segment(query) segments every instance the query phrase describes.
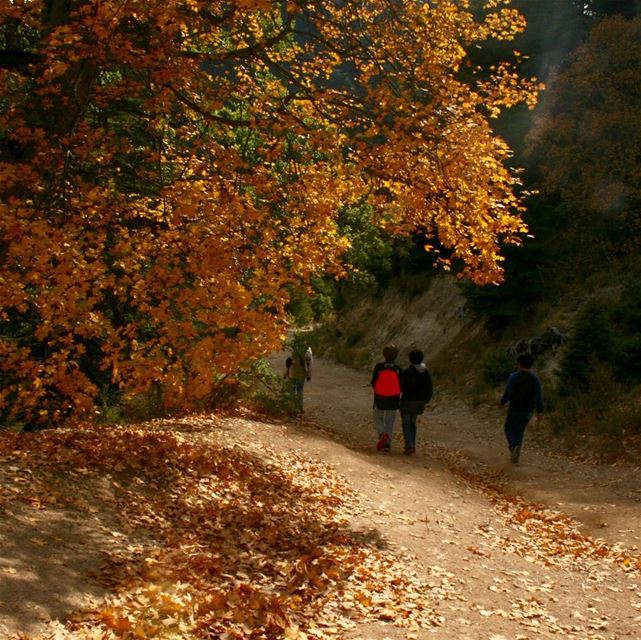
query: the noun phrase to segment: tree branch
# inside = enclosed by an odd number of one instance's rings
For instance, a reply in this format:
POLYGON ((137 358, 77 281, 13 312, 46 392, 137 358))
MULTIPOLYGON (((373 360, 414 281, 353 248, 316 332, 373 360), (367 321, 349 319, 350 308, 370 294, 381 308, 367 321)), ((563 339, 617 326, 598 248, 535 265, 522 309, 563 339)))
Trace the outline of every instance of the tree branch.
POLYGON ((213 113, 205 109, 189 97, 185 95, 173 86, 166 84, 165 86, 173 92, 179 100, 201 115, 214 121, 223 124, 236 127, 243 126, 249 126, 252 121, 244 119, 243 120, 230 118, 213 113))

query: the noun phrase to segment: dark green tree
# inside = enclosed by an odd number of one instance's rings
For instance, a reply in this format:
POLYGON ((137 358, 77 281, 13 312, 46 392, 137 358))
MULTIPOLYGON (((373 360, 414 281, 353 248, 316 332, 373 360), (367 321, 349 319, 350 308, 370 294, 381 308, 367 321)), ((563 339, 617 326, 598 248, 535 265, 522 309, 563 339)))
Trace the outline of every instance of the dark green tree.
POLYGON ((613 337, 608 316, 603 303, 599 301, 595 301, 586 305, 578 315, 573 334, 561 364, 561 370, 559 380, 559 390, 561 395, 568 396, 588 389, 590 376, 596 362, 611 362, 613 354, 613 337))
POLYGON ((641 130, 638 117, 641 106, 639 79, 641 75, 641 20, 617 17, 601 20, 592 31, 589 38, 573 55, 571 63, 551 84, 538 111, 536 125, 531 136, 532 160, 540 165, 543 177, 543 187, 548 194, 560 197, 571 212, 571 235, 567 239, 569 245, 574 245, 575 254, 583 260, 598 262, 613 256, 636 252, 641 208, 641 189, 638 177, 639 149, 641 145, 641 130))

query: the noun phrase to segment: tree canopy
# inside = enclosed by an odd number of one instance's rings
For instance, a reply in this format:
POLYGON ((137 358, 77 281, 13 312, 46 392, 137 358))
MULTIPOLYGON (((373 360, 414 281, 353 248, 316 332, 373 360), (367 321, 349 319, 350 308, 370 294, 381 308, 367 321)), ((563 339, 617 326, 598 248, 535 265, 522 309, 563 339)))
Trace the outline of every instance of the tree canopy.
POLYGON ((166 406, 183 407, 207 397, 218 382, 250 358, 274 348, 283 332, 285 307, 292 283, 306 282, 319 271, 339 274, 348 242, 337 231, 338 210, 345 205, 367 202, 375 224, 399 235, 419 229, 446 251, 440 259, 445 266, 455 259, 475 282, 495 282, 501 278, 499 246, 504 242, 517 242, 524 231, 507 144, 493 134, 488 120, 506 107, 535 100, 536 82, 520 78, 508 64, 498 64, 489 74, 464 73, 470 48, 491 38, 510 39, 526 25, 504 0, 487 0, 482 14, 470 10, 467 2, 395 0, 366 2, 242 0, 231 2, 132 0, 1 0, 0 19, 0 409, 4 420, 49 423, 91 412, 97 395, 108 386, 134 393, 162 384, 166 406))

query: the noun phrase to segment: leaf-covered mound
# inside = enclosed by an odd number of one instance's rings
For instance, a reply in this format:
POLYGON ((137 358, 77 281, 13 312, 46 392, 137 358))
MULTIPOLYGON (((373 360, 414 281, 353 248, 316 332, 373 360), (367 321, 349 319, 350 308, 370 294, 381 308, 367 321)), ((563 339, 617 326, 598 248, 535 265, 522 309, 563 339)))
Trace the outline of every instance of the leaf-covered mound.
POLYGON ((220 444, 231 421, 223 423, 213 418, 195 418, 177 423, 162 422, 132 427, 94 427, 27 434, 0 433, 0 512, 17 497, 34 508, 84 511, 90 514, 110 509, 114 517, 113 543, 104 549, 105 563, 97 579, 108 588, 108 596, 93 610, 76 612, 69 617, 64 638, 253 638, 311 638, 336 637, 359 621, 382 619, 410 629, 440 624, 429 603, 430 588, 399 563, 377 532, 359 530, 350 524, 350 516, 362 509, 357 498, 331 468, 300 454, 282 454, 258 448, 220 444))

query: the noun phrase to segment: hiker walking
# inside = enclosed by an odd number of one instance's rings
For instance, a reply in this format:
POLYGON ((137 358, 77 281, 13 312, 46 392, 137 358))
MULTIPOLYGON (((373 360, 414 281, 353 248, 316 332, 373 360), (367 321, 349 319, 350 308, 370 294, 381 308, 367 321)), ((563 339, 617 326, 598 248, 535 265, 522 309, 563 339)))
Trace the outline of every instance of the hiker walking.
POLYGON ((296 409, 300 413, 304 412, 303 402, 305 381, 311 381, 312 369, 312 353, 310 347, 302 354, 298 353, 294 353, 286 359, 286 370, 283 378, 289 379, 296 409))
POLYGON ((427 403, 431 400, 433 393, 433 387, 431 374, 423 361, 424 353, 419 350, 412 350, 409 354, 410 366, 401 372, 401 394, 400 408, 402 427, 405 445, 404 455, 413 455, 416 451, 417 418, 424 412, 427 403))
POLYGON ((377 449, 390 452, 394 425, 401 395, 400 378, 401 369, 395 363, 399 350, 393 346, 388 346, 383 349, 384 361, 376 364, 371 377, 371 385, 374 390, 373 420, 378 434, 377 449))
POLYGON ((509 404, 504 427, 506 437, 510 453, 510 462, 515 464, 519 462, 524 434, 526 428, 536 408, 537 420, 541 420, 543 409, 543 401, 541 384, 539 378, 531 372, 534 361, 530 354, 522 354, 517 357, 516 365, 517 370, 509 376, 506 387, 500 402, 502 406, 509 404))
POLYGON ((311 347, 307 347, 304 357, 305 362, 307 367, 308 379, 311 380, 312 371, 313 367, 313 353, 311 347))

